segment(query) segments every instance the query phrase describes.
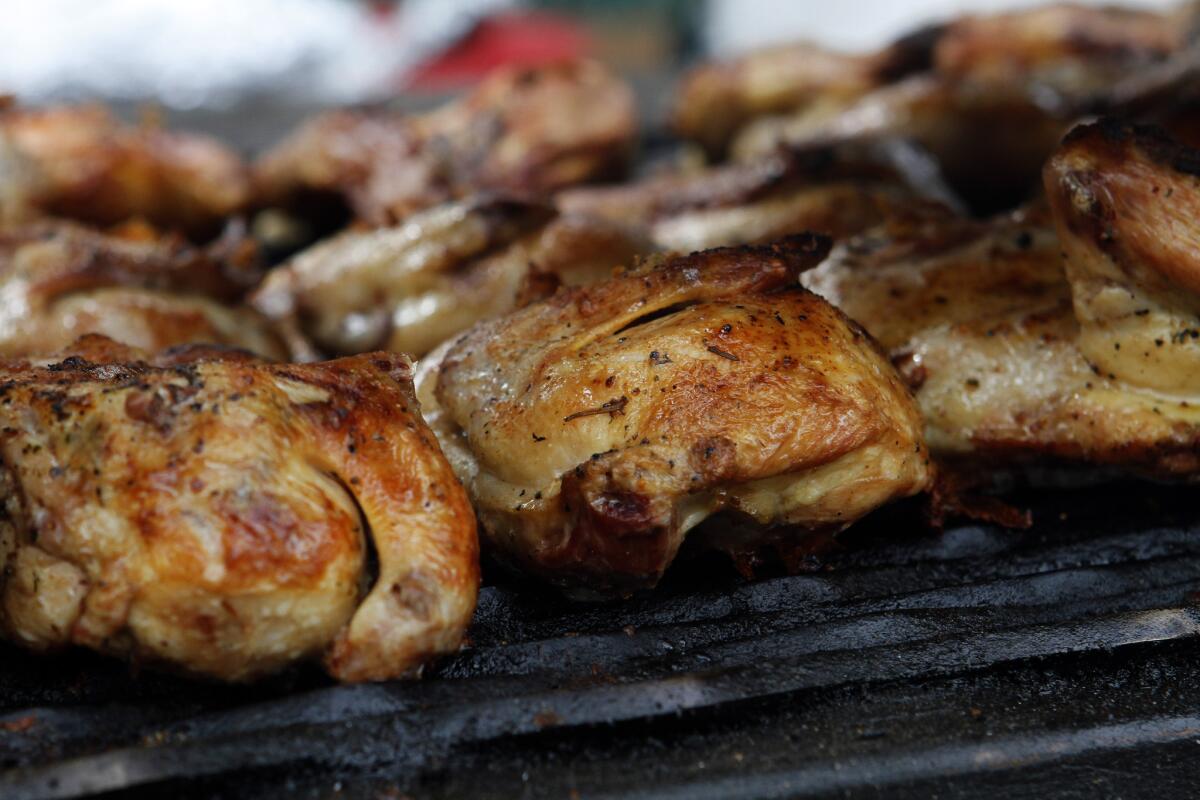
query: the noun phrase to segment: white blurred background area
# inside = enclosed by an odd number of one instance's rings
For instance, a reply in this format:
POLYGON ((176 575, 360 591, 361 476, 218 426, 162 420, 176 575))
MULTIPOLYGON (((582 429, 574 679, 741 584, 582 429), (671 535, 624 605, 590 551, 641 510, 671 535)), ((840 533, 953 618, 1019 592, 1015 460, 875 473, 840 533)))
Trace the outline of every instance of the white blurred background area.
MULTIPOLYGON (((444 91, 470 82, 500 63, 532 63, 585 54, 601 57, 626 74, 672 75, 697 58, 730 55, 761 45, 805 37, 847 50, 873 48, 922 24, 966 11, 988 11, 1034 4, 1028 0, 645 0, 224 0, 35 0, 6 3, 0 31, 0 91, 30 103, 90 99, 121 103, 154 103, 170 109, 226 109, 259 101, 283 106, 360 103, 419 91, 444 91)), ((1164 0, 1124 0, 1129 5, 1166 6, 1164 0)))
MULTIPOLYGON (((798 38, 811 39, 844 50, 864 50, 877 47, 922 24, 964 13, 985 13, 1047 4, 1047 0, 802 0, 792 2, 773 0, 713 0, 708 4, 708 18, 705 30, 706 48, 715 55, 731 55, 755 47, 778 43, 798 38)), ((1074 0, 1080 5, 1118 5, 1147 8, 1168 8, 1175 4, 1170 0, 1074 0)))

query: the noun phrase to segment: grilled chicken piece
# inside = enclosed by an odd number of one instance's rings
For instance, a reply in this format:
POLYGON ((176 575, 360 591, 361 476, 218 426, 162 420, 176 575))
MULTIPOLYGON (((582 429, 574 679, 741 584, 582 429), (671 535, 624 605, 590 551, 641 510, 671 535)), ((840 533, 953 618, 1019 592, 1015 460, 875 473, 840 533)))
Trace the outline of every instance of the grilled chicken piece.
POLYGON ((967 15, 954 20, 943 28, 934 48, 934 68, 943 75, 990 85, 1025 85, 1039 93, 1042 104, 1056 102, 1047 92, 1075 107, 1083 98, 1106 92, 1114 82, 1143 67, 1163 62, 1185 44, 1186 28, 1175 15, 1118 7, 1090 7, 1073 3, 1058 3, 991 15, 967 15))
POLYGON ((818 147, 805 150, 783 149, 750 162, 706 168, 698 171, 656 175, 630 185, 573 188, 559 194, 557 204, 563 210, 635 225, 648 224, 653 241, 663 249, 688 252, 720 246, 771 242, 790 234, 816 232, 841 238, 881 223, 890 211, 912 203, 928 189, 932 199, 951 203, 955 201, 941 185, 936 164, 923 153, 904 142, 895 141, 863 146, 818 147))
POLYGON ((57 352, 85 333, 100 333, 127 344, 153 351, 180 344, 206 342, 239 347, 276 359, 288 355, 284 343, 267 320, 253 310, 232 304, 259 275, 248 253, 236 242, 219 242, 203 250, 187 245, 175 237, 158 237, 151 232, 128 231, 134 238, 104 234, 70 222, 42 221, 0 231, 0 357, 16 357, 57 352))
POLYGON ((321 115, 308 122, 260 160, 255 170, 266 201, 286 204, 290 198, 307 193, 335 193, 343 197, 355 215, 373 225, 383 225, 402 220, 416 211, 482 191, 528 194, 537 197, 568 185, 621 173, 630 155, 636 128, 631 90, 594 62, 580 62, 536 70, 510 69, 495 72, 468 95, 428 114, 412 115, 341 111, 321 115))
POLYGON ((682 137, 696 141, 713 157, 720 157, 739 128, 757 117, 795 112, 818 100, 851 99, 889 81, 928 67, 938 29, 929 27, 903 38, 878 53, 863 55, 832 51, 811 42, 799 42, 763 49, 729 61, 703 64, 688 72, 680 86, 671 111, 671 126, 682 137))
POLYGON ((978 211, 993 211, 1019 203, 1038 185, 1041 167, 1075 117, 1084 111, 1103 110, 1119 80, 1163 63, 1184 45, 1183 29, 1173 16, 1111 8, 1093 8, 1064 4, 984 17, 964 17, 937 30, 932 49, 932 70, 859 93, 831 92, 819 94, 790 114, 763 115, 743 126, 732 140, 730 151, 739 160, 758 158, 785 144, 801 146, 853 139, 886 136, 912 139, 937 157, 951 186, 978 211))
POLYGON ((241 210, 250 196, 249 174, 238 157, 218 143, 202 136, 169 132, 156 127, 124 125, 99 105, 40 109, 0 108, 0 223, 19 222, 42 216, 59 216, 106 226, 139 217, 165 229, 179 230, 204 238, 219 231, 225 218, 241 210))
POLYGON ((1070 293, 1061 262, 1059 243, 1046 213, 1025 211, 988 222, 979 222, 935 211, 931 213, 893 216, 884 226, 838 244, 824 263, 802 275, 801 284, 829 300, 853 319, 861 321, 884 348, 893 351, 906 345, 912 337, 933 328, 995 318, 1014 312, 1043 310, 1069 303, 1070 293))
POLYGON ((479 320, 500 314, 562 283, 589 283, 609 275, 613 268, 653 248, 644 238, 622 225, 570 215, 558 216, 546 207, 496 197, 444 205, 415 215, 403 225, 364 232, 348 232, 302 252, 288 264, 272 272, 252 300, 259 309, 288 326, 300 328, 319 348, 333 355, 381 349, 418 356, 479 320))
POLYGON ((1200 205, 1200 156, 1166 141, 1160 133, 1108 122, 1077 128, 1047 166, 1046 184, 1057 232, 1038 222, 1029 227, 1008 221, 980 229, 965 240, 911 228, 907 233, 916 241, 863 240, 884 255, 861 259, 851 244, 805 278, 805 283, 851 313, 882 340, 916 391, 931 450, 942 459, 1000 466, 1048 458, 1075 464, 1109 465, 1162 477, 1195 478, 1200 471, 1200 287, 1195 218, 1200 205))
POLYGON ((379 353, 312 365, 270 365, 246 355, 201 346, 153 357, 95 336, 82 339, 55 362, 4 361, 1 450, 6 503, 0 534, 2 628, 12 641, 38 651, 73 644, 232 682, 252 679, 306 658, 321 656, 330 675, 345 681, 376 680, 411 674, 431 657, 456 649, 473 611, 478 584, 477 541, 467 499, 417 411, 406 359, 379 353), (371 551, 378 560, 378 575, 370 575, 371 551))
POLYGON ((719 249, 651 261, 593 287, 567 289, 503 318, 480 324, 421 362, 417 390, 428 420, 473 499, 486 540, 503 557, 575 594, 621 594, 656 584, 690 530, 715 513, 730 512, 752 524, 706 544, 742 554, 770 542, 795 543, 814 531, 838 531, 883 503, 921 491, 930 479, 918 415, 903 384, 868 336, 824 301, 799 287, 796 274, 822 258, 829 240, 794 236, 772 246, 719 249))
POLYGON ((810 42, 800 42, 756 51, 733 61, 701 65, 688 73, 678 91, 672 112, 672 127, 680 136, 697 141, 710 155, 719 156, 740 127, 756 117, 799 110, 818 98, 859 96, 879 84, 875 61, 871 57, 835 52, 810 42))
POLYGON ((1066 257, 1066 269, 1081 330, 1079 348, 1090 363, 1123 383, 1174 396, 1200 398, 1200 150, 1181 147, 1154 129, 1107 121, 1075 129, 1046 168, 1046 187, 1066 257))
POLYGON ((935 156, 950 186, 976 209, 989 210, 1013 204, 1027 196, 1039 178, 1041 165, 1065 132, 1066 122, 1042 109, 1021 89, 1009 86, 977 86, 924 73, 847 101, 828 99, 792 116, 761 118, 742 129, 730 148, 734 159, 751 162, 783 146, 810 147, 835 142, 868 140, 881 137, 910 139, 935 156))

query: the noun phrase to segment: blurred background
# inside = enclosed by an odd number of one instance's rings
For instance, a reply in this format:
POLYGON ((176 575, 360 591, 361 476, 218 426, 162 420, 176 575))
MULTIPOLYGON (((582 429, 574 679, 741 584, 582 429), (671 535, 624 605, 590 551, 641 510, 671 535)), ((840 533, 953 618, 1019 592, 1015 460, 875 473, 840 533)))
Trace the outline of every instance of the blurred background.
MULTIPOLYGON (((500 64, 535 65, 584 54, 603 59, 635 83, 651 126, 663 105, 657 101, 687 64, 707 56, 726 56, 771 43, 804 37, 849 50, 870 49, 922 24, 958 13, 1034 5, 1030 0, 699 0, 373 0, 41 0, 9 5, 0 32, 0 94, 12 94, 25 103, 94 100, 110 103, 126 116, 158 108, 170 121, 224 136, 244 150, 259 150, 311 110, 332 105, 387 103, 414 108, 428 107, 500 64)), ((1170 0, 1123 0, 1123 4, 1166 7, 1170 0)))

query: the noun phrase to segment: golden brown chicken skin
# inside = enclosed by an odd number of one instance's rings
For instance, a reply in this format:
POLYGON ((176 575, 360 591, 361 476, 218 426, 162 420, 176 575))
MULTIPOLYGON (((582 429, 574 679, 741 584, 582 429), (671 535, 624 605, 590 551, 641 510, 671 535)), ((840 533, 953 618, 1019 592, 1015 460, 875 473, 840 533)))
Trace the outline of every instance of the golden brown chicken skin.
POLYGON ((313 118, 267 154, 256 165, 257 180, 265 201, 280 204, 302 193, 334 193, 343 197, 356 217, 376 226, 400 221, 417 211, 484 190, 539 196, 571 184, 615 176, 622 171, 630 155, 636 128, 632 92, 599 64, 585 61, 538 69, 506 69, 495 72, 468 95, 434 111, 418 115, 338 111, 313 118))
POLYGON ((1074 129, 1046 168, 1046 189, 1063 246, 1076 314, 1081 324, 1080 349, 1091 363, 1125 383, 1174 395, 1200 395, 1200 151, 1179 146, 1154 129, 1107 121, 1074 129))
POLYGON ((285 358, 288 349, 269 321, 254 310, 236 305, 237 299, 259 275, 252 256, 238 242, 220 242, 201 250, 174 237, 131 231, 135 236, 106 234, 69 222, 43 221, 0 230, 0 357, 14 357, 58 352, 86 333, 98 333, 139 348, 155 351, 180 344, 206 342, 243 348, 273 358, 285 358))
POLYGON ((612 268, 654 248, 644 237, 625 225, 573 215, 557 215, 548 207, 501 198, 478 198, 471 201, 448 204, 413 215, 404 225, 345 233, 312 247, 270 274, 252 301, 270 317, 297 328, 326 354, 346 354, 384 348, 418 357, 481 319, 496 316, 563 284, 589 283, 610 275, 612 268))
MULTIPOLYGON (((688 252, 720 246, 765 243, 790 235, 810 231, 842 238, 883 222, 889 211, 916 202, 919 195, 908 183, 908 177, 886 161, 891 151, 882 146, 875 148, 848 146, 777 150, 752 161, 656 175, 631 184, 573 188, 560 193, 556 202, 562 210, 648 227, 655 244, 664 249, 688 252)), ((905 148, 902 157, 912 164, 922 187, 937 182, 936 165, 913 148, 905 148)), ((898 142, 890 143, 897 150, 906 146, 898 142)))
POLYGON ((37 651, 76 645, 231 682, 253 679, 302 659, 321 658, 330 675, 345 681, 378 680, 411 674, 432 657, 456 649, 474 608, 478 579, 475 523, 465 495, 417 411, 408 363, 403 357, 378 353, 313 365, 269 365, 242 353, 199 347, 150 356, 99 337, 86 337, 55 360, 0 363, 0 450, 6 510, 0 530, 2 629, 12 641, 37 651), (371 575, 369 551, 379 564, 371 575))
POLYGON ((576 594, 622 594, 657 583, 688 532, 714 513, 727 512, 751 524, 737 537, 713 537, 707 544, 736 553, 749 553, 769 542, 803 541, 812 531, 838 531, 883 503, 921 491, 930 479, 917 411, 901 381, 867 335, 821 299, 796 285, 797 272, 817 262, 829 244, 817 237, 795 237, 768 247, 727 248, 650 261, 594 287, 566 289, 501 319, 479 324, 422 361, 417 388, 428 419, 475 504, 484 536, 499 556, 576 594))
POLYGON ((1198 269, 1194 269, 1195 213, 1200 202, 1196 153, 1173 144, 1154 131, 1106 122, 1076 128, 1046 167, 1046 186, 1055 225, 1003 222, 977 228, 975 237, 940 246, 941 232, 910 232, 917 244, 888 243, 893 256, 858 262, 847 254, 829 261, 804 279, 879 336, 916 392, 931 450, 942 459, 983 467, 1043 462, 1109 466, 1164 477, 1194 479, 1200 471, 1200 394, 1196 380, 1200 334, 1198 269))
POLYGON ((160 227, 207 238, 219 231, 225 218, 241 210, 250 198, 250 180, 244 165, 236 155, 212 139, 196 135, 171 132, 152 125, 135 126, 122 123, 100 106, 59 107, 30 109, 15 107, 0 110, 0 223, 22 221, 42 216, 59 216, 106 226, 135 218, 145 219, 160 227))

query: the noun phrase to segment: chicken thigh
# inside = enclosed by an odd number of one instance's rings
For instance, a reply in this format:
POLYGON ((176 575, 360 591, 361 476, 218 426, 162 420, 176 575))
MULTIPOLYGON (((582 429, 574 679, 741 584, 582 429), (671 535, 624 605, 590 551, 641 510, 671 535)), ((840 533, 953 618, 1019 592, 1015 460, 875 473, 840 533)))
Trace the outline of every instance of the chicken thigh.
POLYGON ((748 524, 712 526, 708 545, 743 555, 769 542, 797 542, 813 531, 838 531, 878 506, 925 489, 930 475, 918 414, 903 384, 869 337, 824 301, 798 286, 796 273, 820 260, 829 241, 805 235, 765 247, 729 248, 655 259, 592 287, 559 290, 553 297, 476 327, 436 351, 420 365, 417 388, 428 419, 475 504, 485 538, 499 556, 578 595, 621 594, 656 584, 691 528, 723 511, 748 524))
POLYGON ((236 352, 196 346, 152 356, 92 335, 52 360, 0 362, 0 454, 5 504, 0 530, 0 626, 13 642, 39 651, 73 644, 222 680, 246 681, 306 658, 321 657, 331 676, 347 681, 386 679, 411 673, 432 657, 456 649, 473 611, 479 577, 474 521, 465 495, 424 423, 414 401, 408 362, 401 356, 373 354, 313 365, 273 365, 236 352))

